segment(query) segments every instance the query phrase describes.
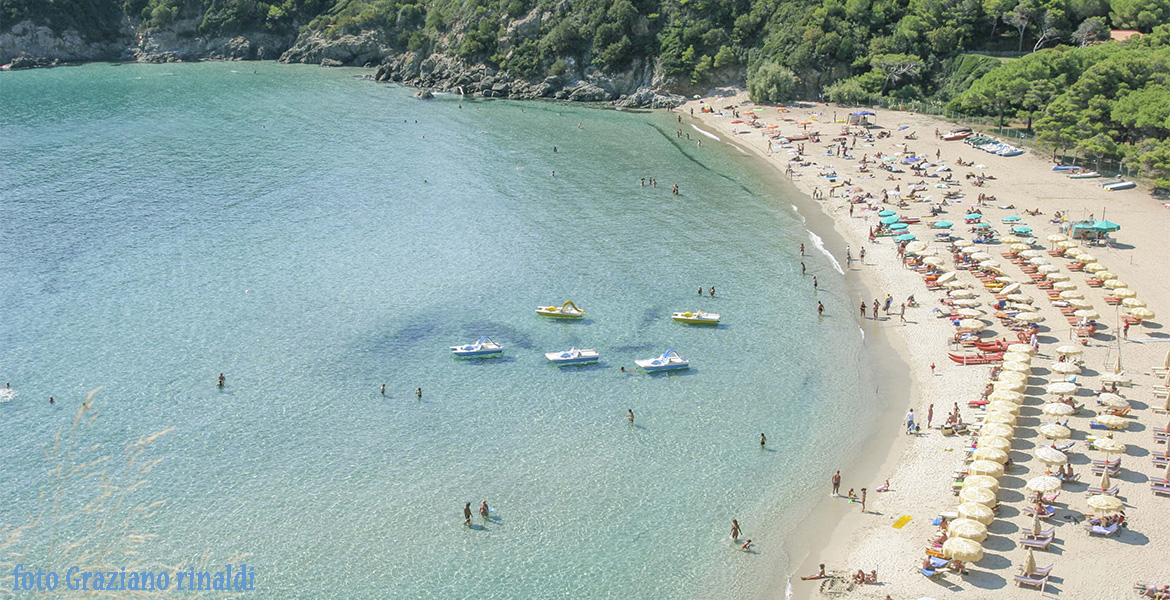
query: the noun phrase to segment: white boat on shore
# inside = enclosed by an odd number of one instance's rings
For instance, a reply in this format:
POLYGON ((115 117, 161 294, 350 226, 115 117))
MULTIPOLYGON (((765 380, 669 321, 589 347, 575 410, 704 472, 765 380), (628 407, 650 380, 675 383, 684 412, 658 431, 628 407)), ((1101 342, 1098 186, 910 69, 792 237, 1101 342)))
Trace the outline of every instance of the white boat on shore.
POLYGON ((574 347, 564 351, 545 353, 546 358, 550 361, 558 365, 579 364, 593 363, 599 361, 599 353, 593 349, 579 349, 574 347))
POLYGON ((695 311, 677 312, 672 314, 672 319, 679 322, 683 323, 701 325, 718 325, 720 318, 720 314, 707 312, 700 310, 695 311))
POLYGON ((679 370, 689 368, 689 361, 679 355, 672 349, 654 359, 643 359, 635 360, 635 364, 644 370, 649 372, 679 370))
POLYGON ((483 336, 473 343, 459 346, 451 346, 450 349, 455 356, 464 357, 484 356, 502 354, 503 350, 503 346, 491 340, 488 336, 483 336))
POLYGON ((1085 170, 1072 173, 1066 176, 1070 179, 1087 179, 1101 177, 1100 173, 1095 171, 1085 170))

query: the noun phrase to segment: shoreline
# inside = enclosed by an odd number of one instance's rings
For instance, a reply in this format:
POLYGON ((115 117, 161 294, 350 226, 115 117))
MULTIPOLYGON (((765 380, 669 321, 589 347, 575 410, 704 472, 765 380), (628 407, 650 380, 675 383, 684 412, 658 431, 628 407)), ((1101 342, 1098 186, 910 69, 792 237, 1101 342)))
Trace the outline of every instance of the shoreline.
MULTIPOLYGON (((892 493, 869 495, 868 515, 835 503, 815 505, 794 530, 777 523, 790 558, 789 573, 776 573, 759 597, 784 598, 791 582, 791 599, 820 597, 818 582, 803 582, 795 578, 815 572, 819 563, 839 572, 877 569, 880 583, 847 590, 850 597, 971 597, 961 592, 975 587, 977 596, 1032 598, 1036 590, 1011 584, 1023 552, 1012 535, 1030 524, 1016 505, 1008 508, 989 528, 988 559, 972 566, 973 576, 933 583, 917 572, 927 538, 935 531, 928 518, 955 508, 950 476, 972 438, 941 435, 925 426, 920 436, 901 435, 899 414, 910 406, 918 416, 927 411, 928 399, 937 399, 936 420, 942 422, 952 403, 961 404, 964 420, 971 421, 983 413, 967 407, 988 381, 988 368, 952 365, 944 355, 953 328, 947 319, 933 319, 929 311, 940 304, 915 271, 902 268, 888 239, 868 240, 868 229, 878 223, 870 210, 855 216, 843 195, 812 197, 813 190, 830 191, 829 182, 817 176, 817 169, 831 169, 872 194, 892 185, 871 175, 855 175, 857 161, 823 151, 844 125, 835 119, 850 110, 825 104, 798 108, 767 107, 757 115, 789 136, 800 132, 793 123, 803 121, 822 133, 825 144, 808 141, 804 159, 812 169, 793 164, 783 148, 773 152, 763 132, 718 113, 724 106, 749 111, 746 94, 693 100, 675 110, 691 125, 711 132, 781 174, 800 192, 794 204, 817 208, 824 223, 810 219, 805 228, 815 233, 827 223, 840 241, 869 250, 864 264, 847 270, 849 293, 877 299, 889 292, 895 299, 893 321, 860 320, 875 367, 892 359, 899 364, 875 375, 875 383, 900 377, 904 391, 883 386, 884 406, 877 426, 864 429, 873 435, 850 465, 842 465, 842 489, 877 486, 889 477, 892 493), (907 325, 897 327, 898 303, 909 294, 916 295, 920 308, 906 311, 907 325), (910 524, 896 531, 889 525, 902 514, 911 517, 910 524), (708 101, 716 112, 687 114, 708 101), (926 373, 937 362, 938 378, 926 373), (882 346, 895 350, 883 357, 882 346)), ((1162 241, 1167 212, 1140 190, 1107 195, 1091 182, 1069 181, 1051 171, 1048 159, 1031 152, 1016 158, 989 157, 964 144, 933 139, 930 129, 946 131, 951 125, 933 117, 883 109, 877 117, 878 130, 894 134, 884 142, 860 144, 869 156, 904 137, 902 130, 918 131, 918 139, 907 143, 924 156, 941 154, 943 163, 965 157, 989 163, 983 170, 998 177, 979 190, 969 189, 940 219, 955 220, 980 191, 1002 196, 983 211, 996 222, 1013 212, 1000 212, 1007 203, 1051 215, 1060 209, 1073 221, 1095 214, 1123 223, 1119 244, 1092 252, 1158 312, 1170 297, 1170 281, 1158 275, 1158 266, 1170 263, 1170 252, 1162 241)), ((1136 581, 1170 581, 1170 565, 1147 565, 1155 548, 1170 542, 1170 518, 1140 510, 1150 504, 1164 514, 1165 507, 1146 487, 1149 459, 1128 458, 1133 475, 1123 493, 1130 515, 1142 518, 1139 541, 1099 546, 1101 540, 1057 521, 1063 553, 1035 558, 1039 564, 1055 563, 1061 575, 1049 587, 1095 597, 1122 597, 1133 584, 1104 567, 1095 553, 1104 551, 1129 558, 1136 581)), ((1044 473, 1045 467, 1030 456, 1039 416, 1045 382, 1057 381, 1041 367, 1028 379, 1027 402, 1019 416, 1019 436, 1010 453, 1014 467, 1004 479, 1000 502, 1023 501, 1023 481, 1044 473)), ((1156 323, 1125 345, 1126 371, 1138 386, 1162 383, 1145 373, 1162 362, 1169 338, 1156 323)), ((1082 284, 1080 288, 1104 314, 1105 334, 1089 340, 1085 353, 1086 378, 1103 372, 1115 357, 1117 312, 1082 284)), ((1037 362, 1055 360, 1052 349, 1074 338, 1060 313, 1045 300, 1036 305, 1045 320, 1037 362)), ((1123 391, 1148 426, 1165 426, 1165 417, 1144 409, 1162 401, 1148 400, 1149 391, 1123 391)), ((1141 426, 1119 435, 1137 456, 1147 456, 1152 443, 1141 426)), ((1057 226, 1045 223, 1050 217, 1028 218, 1040 247, 1057 226)), ((1064 521, 1080 516, 1084 499, 1070 496, 1061 508, 1064 521)), ((1078 441, 1084 453, 1069 458, 1089 479, 1088 458, 1101 458, 1078 441)), ((1086 440, 1089 421, 1082 415, 1074 425, 1074 440, 1086 440)), ((923 234, 933 253, 947 260, 950 253, 923 234)), ((927 206, 910 204, 905 214, 919 216, 927 206)), ((994 324, 995 339, 1016 335, 994 324)), ((1006 244, 987 247, 990 254, 1006 251, 1006 244)), ((901 186, 921 176, 903 174, 901 186)), ((1068 260, 1061 256, 1052 261, 1063 269, 1068 260)), ((1087 380, 1082 389, 1094 389, 1096 380, 1087 380)), ((1082 486, 1064 493, 1081 495, 1082 486)))

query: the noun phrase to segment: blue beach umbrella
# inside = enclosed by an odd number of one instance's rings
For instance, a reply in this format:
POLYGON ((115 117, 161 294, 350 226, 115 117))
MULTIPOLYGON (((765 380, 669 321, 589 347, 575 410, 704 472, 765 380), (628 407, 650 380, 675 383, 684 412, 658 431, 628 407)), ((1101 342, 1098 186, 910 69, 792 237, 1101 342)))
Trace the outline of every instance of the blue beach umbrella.
POLYGON ((899 222, 899 217, 895 215, 890 215, 892 216, 887 216, 880 219, 880 223, 884 225, 890 225, 899 222))
POLYGON ((904 241, 912 241, 916 239, 915 235, 911 233, 907 233, 895 237, 894 239, 901 242, 904 241))
POLYGON ((890 210, 883 210, 878 213, 877 213, 879 217, 886 217, 893 216, 897 214, 896 211, 890 210))
POLYGON ((1098 221, 1094 222, 1092 228, 1099 231, 1110 232, 1116 231, 1120 229, 1120 225, 1116 223, 1105 220, 1103 221, 1098 221))
POLYGON ((1009 216, 1004 218, 1003 221, 1006 222, 1017 222, 1021 220, 1022 219, 1018 216, 1012 215, 1014 216, 1009 216))
POLYGON ((1016 233, 1032 233, 1032 228, 1024 226, 1015 227, 1012 231, 1016 233))
POLYGON ((888 226, 891 231, 898 231, 903 230, 908 228, 908 224, 904 223, 895 223, 888 226))
POLYGON ((909 164, 918 162, 922 160, 921 158, 917 157, 909 157, 903 160, 903 162, 909 164))
POLYGON ((966 220, 967 219, 981 219, 983 215, 980 213, 972 213, 965 215, 966 220))
POLYGON ((946 221, 939 221, 934 223, 934 227, 938 228, 942 228, 944 229, 953 227, 953 223, 946 221))

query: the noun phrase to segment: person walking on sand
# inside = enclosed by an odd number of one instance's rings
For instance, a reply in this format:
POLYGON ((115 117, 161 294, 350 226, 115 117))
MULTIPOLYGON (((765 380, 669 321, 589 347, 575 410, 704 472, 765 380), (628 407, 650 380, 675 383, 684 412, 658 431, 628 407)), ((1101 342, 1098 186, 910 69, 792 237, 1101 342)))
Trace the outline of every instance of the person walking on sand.
POLYGON ((933 362, 930 366, 932 376, 936 374, 935 373, 936 366, 933 362))
POLYGON ((740 535, 741 530, 737 520, 733 518, 732 522, 733 524, 730 536, 733 541, 737 541, 740 535))
POLYGON ((879 301, 875 298, 873 302, 873 318, 875 321, 878 320, 879 314, 879 301))
POLYGON ((834 497, 838 496, 839 489, 841 480, 840 472, 841 471, 837 470, 832 477, 832 494, 834 497))
POLYGON ((1127 320, 1123 325, 1123 339, 1127 340, 1128 338, 1128 333, 1130 325, 1130 324, 1127 320))
POLYGON ((866 304, 864 300, 863 299, 860 303, 860 314, 862 318, 866 318, 866 311, 867 309, 866 304))
POLYGON ((928 410, 928 414, 927 418, 928 430, 931 426, 931 424, 933 416, 933 404, 930 404, 928 410))
POLYGON ((861 488, 861 497, 860 501, 861 505, 861 512, 865 513, 866 511, 865 505, 866 505, 867 492, 867 488, 861 488))
POLYGON ((909 434, 913 433, 914 429, 914 416, 913 409, 909 409, 908 413, 907 413, 905 418, 906 426, 906 433, 909 434))
POLYGON ((902 302, 900 312, 900 320, 903 324, 904 323, 906 322, 905 315, 906 304, 902 302))

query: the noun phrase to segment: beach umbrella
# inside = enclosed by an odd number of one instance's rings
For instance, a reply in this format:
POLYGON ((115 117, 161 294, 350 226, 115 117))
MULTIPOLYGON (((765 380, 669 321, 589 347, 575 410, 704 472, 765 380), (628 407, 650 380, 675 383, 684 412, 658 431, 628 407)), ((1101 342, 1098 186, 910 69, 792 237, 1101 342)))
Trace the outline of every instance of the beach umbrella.
POLYGON ((1036 266, 1051 264, 1051 262, 1048 258, 1041 256, 1038 256, 1028 259, 1029 264, 1036 266))
POLYGON ((981 261, 988 260, 992 259, 992 255, 986 252, 981 251, 977 251, 970 254, 970 258, 977 261, 981 261))
POLYGON ((1025 576, 1033 574, 1036 570, 1036 563, 1034 557, 1032 548, 1027 548, 1024 562, 1021 568, 1021 574, 1025 575, 1025 576))
POLYGON ((1067 281, 1070 279, 1069 275, 1063 273, 1055 272, 1050 272, 1045 274, 1045 278, 1050 281, 1056 282, 1061 281, 1067 281))
POLYGON ((1079 309, 1074 312, 1074 316, 1080 318, 1091 319, 1095 319, 1100 318, 1100 314, 1094 310, 1088 309, 1079 309))
POLYGON ((1050 446, 1038 446, 1034 453, 1036 458, 1041 462, 1047 465, 1063 465, 1068 462, 1068 458, 1066 454, 1050 446))
POLYGON ((991 395, 987 398, 992 402, 1008 402, 1016 404, 1021 404, 1025 398, 1022 393, 1004 390, 999 391, 993 391, 991 395))
POLYGON ((1093 263, 1097 261, 1096 257, 1086 253, 1082 253, 1077 256, 1078 261, 1082 263, 1093 263))
POLYGON ((1058 282, 1053 285, 1053 288, 1061 291, 1072 290, 1077 288, 1076 284, 1068 281, 1063 282, 1058 282))
MULTIPOLYGON (((1021 252, 1026 250, 1031 247, 1026 244, 1016 242, 1012 242, 1009 247, 1012 250, 1016 252, 1021 252)), ((1003 241, 1007 242, 1006 237, 1003 241)))
POLYGON ((1055 349, 1055 351, 1058 355, 1071 356, 1083 354, 1084 351, 1082 347, 1070 345, 1062 345, 1055 349))
MULTIPOLYGON (((1018 384, 1019 383, 1026 384, 1030 375, 1022 372, 1010 371, 1002 371, 996 379, 995 382, 1001 382, 1018 384)), ((1022 397, 1017 403, 1022 403, 1022 397)), ((1011 392, 1015 394, 1020 392, 1011 392)))
MULTIPOLYGON (((1000 240, 1001 242, 1007 244, 1018 244, 1024 242, 1020 238, 1014 235, 1008 235, 1001 237, 1000 240)), ((1031 247, 1026 244, 1025 245, 1027 247, 1031 247)))
POLYGON ((1073 414, 1077 409, 1062 402, 1049 402, 1044 405, 1042 412, 1044 415, 1056 417, 1069 416, 1073 414))
POLYGON ((1108 270, 1105 266, 1099 263, 1095 262, 1087 265, 1084 267, 1084 271, 1091 273, 1096 273, 1108 270))
POLYGON ((1064 381, 1049 384, 1046 388, 1046 392, 1050 394, 1061 395, 1074 394, 1077 389, 1077 385, 1075 383, 1064 381))
POLYGON ((956 280, 952 280, 942 284, 949 290, 961 289, 969 287, 967 284, 960 282, 956 280))
POLYGON ((1036 513, 1033 518, 1031 529, 1033 535, 1038 536, 1043 532, 1043 525, 1041 521, 1040 513, 1036 513))
POLYGON ((1051 476, 1043 475, 1030 479, 1026 484, 1025 489, 1034 493, 1046 494, 1061 489, 1062 485, 1061 480, 1051 476))
POLYGON ((1006 299, 1013 302, 1030 303, 1034 301, 1028 295, 1018 294, 1010 294, 1006 296, 1006 299))
POLYGON ((968 475, 985 475, 997 478, 1003 476, 1003 465, 990 461, 973 461, 968 467, 968 475))
POLYGON ((1008 308, 1018 311, 1034 312, 1038 312, 1039 308, 1027 303, 1012 303, 1008 305, 1008 308))
POLYGON ((1033 249, 1025 251, 1019 253, 1019 256, 1030 259, 1031 258, 1040 257, 1044 255, 1043 251, 1033 249))
POLYGON ((984 422, 987 423, 997 423, 1009 425, 1015 425, 1016 421, 1016 417, 1010 413, 994 412, 986 415, 984 422))
POLYGON ((1127 420, 1118 416, 1112 415, 1100 415, 1095 418, 1096 422, 1111 429, 1125 430, 1129 424, 1127 420))
POLYGON ((1077 374, 1081 373, 1081 368, 1073 363, 1065 362, 1063 363, 1055 363, 1049 368, 1053 371, 1064 375, 1077 374))
POLYGON ((1016 352, 1023 353, 1031 355, 1035 354, 1035 349, 1031 345, 1024 343, 1013 343, 1008 345, 1007 352, 1016 352))
POLYGON ((898 231, 903 230, 908 228, 909 226, 907 223, 896 222, 887 226, 892 231, 898 231))
POLYGON ((969 247, 973 246, 973 242, 969 240, 957 240, 952 243, 956 247, 962 248, 969 247))
POLYGON ((981 219, 983 215, 981 213, 975 212, 973 213, 969 213, 965 215, 964 216, 965 219, 974 220, 981 219))
POLYGON ((981 305, 981 301, 971 298, 965 298, 963 299, 956 300, 952 303, 956 306, 965 307, 973 307, 981 305))
POLYGON ((905 247, 906 252, 915 254, 923 252, 927 249, 927 245, 923 242, 912 242, 905 247))
POLYGON ((1108 455, 1124 454, 1126 451, 1126 445, 1111 438, 1098 438, 1093 443, 1093 448, 1108 455))
POLYGON ((954 280, 958 272, 952 271, 942 274, 937 280, 938 283, 946 283, 954 280))
POLYGON ((1108 392, 1102 392, 1098 397, 1098 402, 1102 404, 1112 406, 1110 403, 1118 402, 1125 403, 1124 405, 1120 404, 1112 407, 1119 408, 1125 408, 1129 406, 1128 402, 1120 395, 1108 392))
POLYGON ((955 311, 955 314, 961 317, 968 318, 977 318, 983 315, 983 311, 975 309, 969 308, 960 308, 955 311))
POLYGON ((1126 298, 1121 301, 1122 305, 1130 309, 1135 308, 1145 307, 1147 303, 1137 298, 1126 298))
POLYGON ((1002 464, 1006 463, 1008 459, 1008 455, 1005 451, 993 448, 977 448, 972 453, 972 457, 977 460, 986 460, 1002 464))
POLYGON ((1073 307, 1079 309, 1088 309, 1092 307, 1092 304, 1087 301, 1083 299, 1074 299, 1076 298, 1067 300, 1068 304, 1073 307))
POLYGON ((1095 273, 1095 277, 1100 280, 1104 281, 1108 280, 1117 279, 1118 277, 1115 273, 1106 270, 1095 273))
POLYGON ((1026 382, 1001 380, 994 383, 993 386, 993 392, 1000 391, 1023 392, 1026 387, 1026 382))
POLYGON ((940 257, 934 256, 923 259, 922 263, 932 266, 941 266, 945 261, 940 257))
POLYGON ((1083 299, 1084 297, 1082 293, 1077 291, 1069 290, 1064 291, 1060 291, 1059 296, 1063 299, 1083 299))
MULTIPOLYGON (((996 402, 991 402, 986 408, 986 412, 989 413, 1001 412, 1014 415, 1018 415, 1020 408, 1020 404, 1008 401, 998 401, 996 402)), ((983 447, 981 443, 978 447, 983 447)))
POLYGON ((1001 266, 999 262, 990 258, 989 260, 984 260, 978 263, 978 266, 983 269, 997 269, 1001 266))
POLYGON ((961 330, 978 332, 983 330, 986 326, 985 322, 975 319, 963 319, 959 321, 958 329, 961 330))
POLYGON ((1065 250, 1070 249, 1076 247, 1075 242, 1070 241, 1066 239, 1061 241, 1060 241, 1055 244, 1056 247, 1065 250))
POLYGON ((915 235, 911 233, 901 235, 897 236, 893 239, 900 242, 908 241, 912 241, 916 239, 915 235))
POLYGON ((1004 222, 1010 223, 1014 222, 1018 222, 1022 219, 1020 217, 1015 215, 1005 217, 1001 220, 1004 222))
MULTIPOLYGON (((980 448, 993 448, 1005 451, 1006 452, 1010 450, 1011 446, 1011 441, 1007 438, 991 436, 984 436, 980 435, 977 440, 977 446, 980 448)), ((977 476, 981 478, 985 476, 977 476)))
POLYGON ((1054 265, 1048 264, 1044 265, 1040 265, 1037 269, 1038 272, 1046 274, 1059 272, 1060 268, 1054 265))
MULTIPOLYGON (((1001 424, 985 424, 980 430, 980 436, 994 437, 1011 438, 1014 432, 1014 428, 1012 426, 1001 424)), ((982 473, 972 473, 975 474, 984 474, 982 473)))
POLYGON ((953 223, 948 221, 938 221, 933 224, 933 227, 938 228, 945 229, 953 227, 953 223))
POLYGON ((946 540, 943 545, 942 551, 945 556, 951 559, 966 562, 976 562, 982 559, 984 555, 984 550, 980 543, 966 538, 958 537, 953 537, 946 540))
POLYGON ((948 296, 955 298, 970 298, 974 296, 975 292, 969 289, 958 289, 948 292, 948 296))
MULTIPOLYGON (((972 502, 985 505, 989 507, 993 507, 997 504, 996 492, 987 488, 968 488, 964 487, 959 496, 961 502, 972 502)), ((976 461, 972 466, 979 463, 986 463, 994 465, 998 468, 998 472, 1002 475, 1003 468, 1001 464, 987 461, 976 461)))
POLYGON ((1075 245, 1071 245, 1063 249, 1065 256, 1074 258, 1082 253, 1084 251, 1075 245))
POLYGON ((1037 313, 1028 312, 1024 313, 1020 313, 1012 317, 1017 321, 1032 323, 1043 321, 1044 317, 1037 313))
POLYGON ((1126 283, 1118 279, 1110 279, 1103 282, 1104 287, 1110 289, 1114 289, 1128 287, 1126 283))
POLYGON ((882 217, 878 222, 885 225, 891 225, 899 222, 899 217, 895 215, 891 216, 882 217))
POLYGON ((1134 297, 1138 294, 1131 289, 1127 288, 1118 288, 1114 289, 1112 295, 1119 298, 1129 298, 1134 297))
POLYGON ((879 217, 886 217, 893 216, 897 214, 896 211, 890 210, 886 209, 888 210, 883 210, 877 213, 879 217))
POLYGON ((1027 234, 1033 231, 1031 227, 1023 226, 1019 226, 1012 229, 1013 232, 1019 234, 1027 234))
POLYGON ((1006 371, 1013 371, 1026 374, 1030 374, 1031 370, 1031 366, 1029 364, 1017 362, 1002 363, 1002 369, 1006 371))
POLYGON ((1003 362, 1020 362, 1031 365, 1032 356, 1029 354, 1021 352, 1009 351, 1002 355, 1003 362))
POLYGON ((1124 507, 1123 501, 1114 496, 1100 494, 1091 496, 1086 499, 1086 506, 1091 510, 1087 511, 1096 514, 1101 514, 1121 511, 1124 507))
POLYGON ((1048 439, 1054 440, 1059 439, 1068 439, 1071 435, 1071 430, 1064 426, 1054 423, 1051 423, 1040 426, 1038 430, 1041 435, 1048 439))
POLYGON ((959 518, 948 523, 947 530, 948 536, 952 537, 963 538, 980 542, 987 538, 987 527, 982 523, 976 520, 971 519, 959 518))
POLYGON ((1155 312, 1145 307, 1139 307, 1130 310, 1129 313, 1133 317, 1144 320, 1151 319, 1155 316, 1155 312))
MULTIPOLYGON (((987 525, 994 521, 995 515, 991 508, 981 504, 970 502, 959 503, 957 509, 960 519, 971 519, 987 525)), ((969 487, 970 476, 964 482, 964 487, 969 487)), ((998 486, 998 482, 993 478, 987 477, 993 482, 998 486)))
POLYGON ((1111 480, 1108 473, 1108 470, 1104 470, 1100 479, 1099 484, 1100 489, 1105 490, 1109 489, 1111 486, 1111 480))
POLYGON ((1054 234, 1050 235, 1046 238, 1048 242, 1053 243, 1063 242, 1068 240, 1068 237, 1062 234, 1054 234))

